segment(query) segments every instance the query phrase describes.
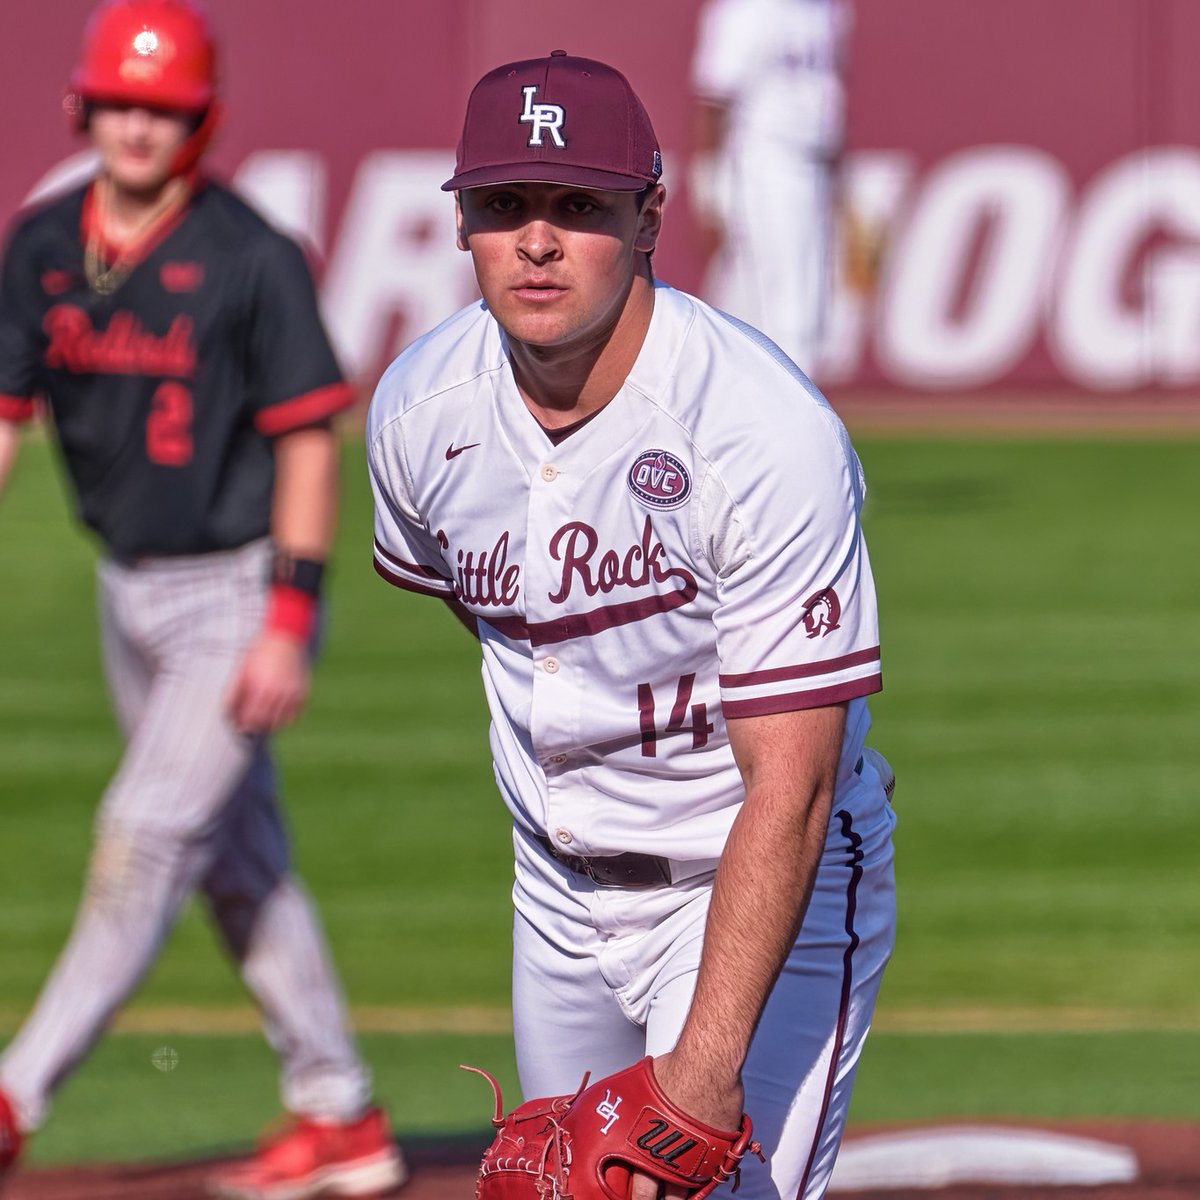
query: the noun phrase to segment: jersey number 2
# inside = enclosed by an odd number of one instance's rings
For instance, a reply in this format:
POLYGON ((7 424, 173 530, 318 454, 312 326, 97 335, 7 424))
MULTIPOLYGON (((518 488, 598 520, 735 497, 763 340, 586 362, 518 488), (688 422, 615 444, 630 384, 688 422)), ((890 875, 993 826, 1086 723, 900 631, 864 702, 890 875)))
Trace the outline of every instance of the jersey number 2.
MULTIPOLYGON (((707 719, 707 703, 690 704, 695 678, 695 672, 679 677, 675 699, 664 733, 692 732, 692 749, 698 749, 705 746, 714 727, 707 719), (683 724, 690 711, 691 721, 690 725, 683 724)), ((638 684, 638 700, 642 757, 656 757, 657 733, 653 691, 649 683, 638 684)))
POLYGON ((187 388, 175 381, 163 381, 156 390, 151 400, 151 410, 146 422, 146 451, 150 460, 159 465, 177 467, 187 464, 193 456, 192 424, 193 408, 191 394, 187 388))

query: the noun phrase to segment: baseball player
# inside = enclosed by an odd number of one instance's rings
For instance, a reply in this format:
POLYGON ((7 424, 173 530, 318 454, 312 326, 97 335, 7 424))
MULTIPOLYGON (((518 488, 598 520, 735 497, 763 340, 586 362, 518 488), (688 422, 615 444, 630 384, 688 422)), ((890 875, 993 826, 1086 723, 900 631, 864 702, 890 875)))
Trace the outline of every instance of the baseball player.
MULTIPOLYGON (((375 500, 376 570, 393 585, 446 599, 480 637, 496 780, 515 823, 513 1022, 524 1096, 562 1095, 651 1054, 657 1083, 674 1106, 717 1130, 737 1130, 744 1104, 767 1160, 742 1167, 743 1197, 819 1197, 828 1181, 894 926, 889 769, 865 747, 868 696, 882 686, 873 580, 859 519, 864 487, 858 460, 838 419, 810 382, 761 333, 652 278, 650 262, 664 215, 660 152, 647 113, 623 76, 605 64, 555 51, 549 57, 504 65, 485 75, 470 94, 454 177, 459 247, 471 254, 482 298, 415 343, 384 374, 371 405, 366 441, 375 500)), ((616 1089, 595 1107, 606 1135, 628 1117, 616 1089)), ((657 1182, 638 1172, 633 1200, 654 1200, 657 1182)))
POLYGON ((689 202, 702 230, 706 251, 715 248, 703 293, 714 304, 765 332, 810 376, 816 367, 832 283, 835 171, 842 145, 844 113, 843 58, 850 11, 843 0, 711 0, 701 13, 693 67, 695 150, 689 172, 689 202))
POLYGON ((107 0, 90 20, 72 90, 77 119, 100 155, 95 180, 19 220, 7 245, 0 288, 0 441, 11 452, 17 428, 45 398, 80 516, 102 542, 98 586, 104 662, 127 750, 100 806, 85 893, 72 934, 28 1019, 0 1057, 0 1174, 15 1160, 23 1138, 43 1122, 52 1092, 81 1060, 150 967, 188 893, 199 890, 263 1015, 267 1036, 282 1058, 282 1099, 294 1119, 253 1157, 213 1179, 221 1195, 267 1200, 380 1190, 402 1181, 404 1167, 348 1029, 344 1005, 313 906, 292 874, 267 736, 298 714, 306 697, 321 578, 335 522, 337 448, 329 419, 352 402, 318 318, 313 286, 301 252, 225 188, 200 176, 197 165, 219 118, 213 39, 204 14, 188 0, 107 0))

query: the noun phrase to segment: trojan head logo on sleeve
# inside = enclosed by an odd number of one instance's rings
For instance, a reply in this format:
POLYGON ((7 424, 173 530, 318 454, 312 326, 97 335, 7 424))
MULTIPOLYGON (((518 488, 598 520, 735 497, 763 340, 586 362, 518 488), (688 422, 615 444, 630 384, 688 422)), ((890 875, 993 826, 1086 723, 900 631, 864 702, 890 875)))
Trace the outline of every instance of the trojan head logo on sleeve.
POLYGON ((528 146, 540 146, 544 144, 542 138, 544 132, 548 132, 557 148, 565 148, 566 143, 561 131, 565 115, 564 106, 546 103, 535 103, 534 98, 539 90, 536 84, 523 87, 524 108, 518 120, 523 123, 528 123, 532 126, 528 146))
POLYGON ((825 588, 811 596, 804 604, 802 618, 808 639, 822 637, 840 628, 841 603, 833 588, 825 588))

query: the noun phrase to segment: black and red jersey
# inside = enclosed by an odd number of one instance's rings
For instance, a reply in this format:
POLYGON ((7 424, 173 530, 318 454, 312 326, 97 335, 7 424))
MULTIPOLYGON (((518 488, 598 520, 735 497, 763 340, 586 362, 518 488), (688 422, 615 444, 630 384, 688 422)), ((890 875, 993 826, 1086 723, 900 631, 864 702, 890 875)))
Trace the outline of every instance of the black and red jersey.
POLYGON ((84 273, 84 249, 90 218, 91 187, 77 190, 21 218, 9 240, 0 285, 0 418, 27 419, 38 395, 47 400, 82 518, 118 557, 190 554, 235 547, 268 533, 274 472, 271 438, 323 420, 352 403, 353 396, 340 371, 319 316, 311 275, 301 251, 225 187, 209 182, 201 186, 172 220, 164 224, 111 296, 92 291, 84 273))

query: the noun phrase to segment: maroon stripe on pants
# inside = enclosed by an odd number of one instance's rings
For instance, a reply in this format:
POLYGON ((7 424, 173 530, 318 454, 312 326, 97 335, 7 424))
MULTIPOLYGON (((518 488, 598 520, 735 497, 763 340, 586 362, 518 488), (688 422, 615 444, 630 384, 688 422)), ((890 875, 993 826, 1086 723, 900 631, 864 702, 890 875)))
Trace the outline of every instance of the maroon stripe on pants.
POLYGON ((839 1009, 835 1035, 819 1118, 815 1126, 812 1145, 795 1199, 801 1200, 806 1191, 821 1139, 843 1047, 853 981, 852 960, 860 941, 854 927, 857 901, 857 889, 863 873, 862 838, 853 831, 851 814, 844 810, 835 813, 851 851, 851 872, 848 886, 845 928, 849 940, 843 957, 843 974, 839 1009))

